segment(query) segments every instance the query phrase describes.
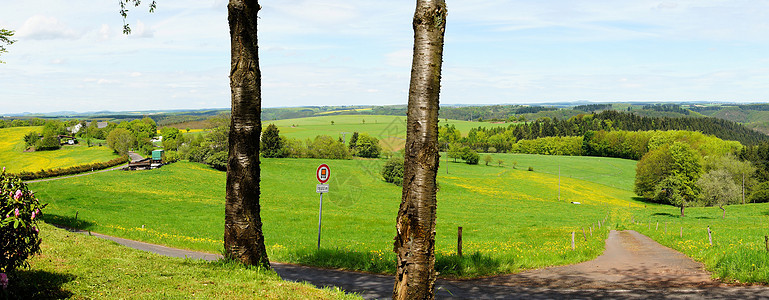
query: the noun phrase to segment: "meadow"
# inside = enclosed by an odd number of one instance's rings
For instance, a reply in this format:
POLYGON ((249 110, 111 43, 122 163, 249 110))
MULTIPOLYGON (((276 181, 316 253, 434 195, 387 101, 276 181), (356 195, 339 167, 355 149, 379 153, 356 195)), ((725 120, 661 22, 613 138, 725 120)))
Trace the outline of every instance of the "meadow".
MULTIPOLYGON (((334 137, 341 136, 343 132, 347 133, 345 138, 350 139, 353 132, 366 133, 379 139, 383 148, 394 151, 402 149, 405 142, 406 129, 405 124, 406 116, 365 115, 334 115, 294 119, 288 119, 269 121, 263 121, 263 127, 274 123, 278 128, 281 135, 302 140, 314 138, 318 135, 328 135, 334 137)), ((463 135, 467 135, 471 128, 484 127, 507 126, 511 124, 500 123, 474 122, 445 119, 440 119, 439 126, 444 126, 445 124, 454 125, 463 135)))
POLYGON ((650 206, 646 208, 633 208, 631 220, 627 220, 627 229, 632 229, 644 234, 664 245, 681 252, 694 259, 703 262, 709 271, 713 272, 714 276, 729 281, 748 283, 769 283, 769 241, 765 238, 769 233, 769 204, 746 204, 744 205, 732 205, 726 207, 726 217, 722 219, 722 210, 716 207, 695 207, 685 209, 685 217, 681 217, 679 208, 664 206, 650 206), (708 226, 711 230, 712 246, 708 235, 708 226))
POLYGON ((24 135, 30 132, 35 131, 40 132, 43 127, 14 127, 0 129, 0 167, 5 167, 8 173, 18 173, 22 171, 38 171, 42 169, 48 169, 63 168, 85 164, 108 161, 117 157, 109 147, 103 146, 88 147, 84 144, 69 146, 63 146, 61 149, 52 151, 24 152, 25 148, 24 135))
POLYGON ((224 260, 214 262, 166 257, 156 254, 124 247, 113 242, 70 232, 42 223, 40 227, 42 253, 29 258, 30 268, 21 269, 10 276, 8 289, 2 291, 2 299, 153 299, 182 299, 191 297, 205 299, 361 299, 355 295, 347 295, 337 289, 318 289, 309 284, 282 281, 276 273, 224 260))
MULTIPOLYGON (((472 165, 442 161, 439 174, 438 211, 436 237, 437 268, 443 277, 475 277, 578 262, 593 259, 602 253, 608 229, 615 226, 614 220, 629 219, 629 207, 643 207, 642 203, 633 200, 632 192, 622 187, 629 180, 615 170, 635 165, 633 161, 605 158, 536 156, 511 154, 497 154, 493 157, 505 160, 504 165, 472 165), (463 227, 463 258, 458 257, 456 251, 457 229, 463 227), (571 251, 571 231, 577 231, 577 250, 571 251), (558 161, 562 162, 559 199, 558 161), (568 178, 569 172, 581 174, 576 178, 568 178), (512 169, 513 161, 518 161, 517 169, 512 169), (598 229, 599 220, 605 225, 598 229), (536 171, 527 171, 529 165, 536 171)), ((262 159, 262 215, 268 252, 272 260, 310 265, 358 270, 380 273, 394 273, 394 257, 392 250, 395 218, 400 201, 401 189, 382 180, 378 172, 385 160, 366 160, 262 159), (316 250, 319 195, 315 193, 315 167, 326 162, 332 169, 329 194, 324 195, 322 244, 320 252, 316 250)), ((49 204, 44 217, 46 221, 117 236, 176 247, 217 253, 222 251, 225 174, 201 164, 179 162, 156 170, 135 172, 117 171, 76 178, 30 184, 39 197, 49 204)))

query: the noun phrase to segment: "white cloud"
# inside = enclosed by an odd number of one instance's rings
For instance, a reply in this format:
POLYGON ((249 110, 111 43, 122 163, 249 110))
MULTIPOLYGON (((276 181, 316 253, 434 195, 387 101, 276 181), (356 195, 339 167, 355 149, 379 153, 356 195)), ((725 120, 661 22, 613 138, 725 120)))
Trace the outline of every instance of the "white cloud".
POLYGON ((145 25, 142 21, 138 20, 136 24, 131 26, 131 37, 140 38, 152 38, 154 35, 154 30, 145 25))
POLYGON ((134 72, 130 73, 130 76, 133 77, 138 77, 142 76, 142 73, 138 72, 134 72))
POLYGON ((77 39, 81 36, 79 33, 71 29, 65 24, 54 17, 48 17, 41 15, 34 15, 25 21, 24 23, 18 31, 18 36, 20 37, 37 40, 68 39, 77 39))

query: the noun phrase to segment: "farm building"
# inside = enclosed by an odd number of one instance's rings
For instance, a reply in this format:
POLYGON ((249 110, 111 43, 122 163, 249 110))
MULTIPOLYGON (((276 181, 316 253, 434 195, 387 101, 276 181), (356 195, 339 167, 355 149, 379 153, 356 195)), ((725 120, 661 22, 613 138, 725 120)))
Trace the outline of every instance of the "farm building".
POLYGON ((129 163, 127 170, 146 170, 158 168, 163 165, 163 161, 164 151, 162 150, 153 150, 151 156, 151 157, 138 160, 134 160, 129 163))

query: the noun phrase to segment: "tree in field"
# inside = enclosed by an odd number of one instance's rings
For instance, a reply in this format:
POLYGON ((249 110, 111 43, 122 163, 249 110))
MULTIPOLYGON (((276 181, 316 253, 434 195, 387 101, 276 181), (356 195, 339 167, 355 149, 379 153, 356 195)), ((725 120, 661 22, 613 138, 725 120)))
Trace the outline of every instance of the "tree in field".
POLYGON ((228 6, 228 16, 231 40, 231 64, 230 79, 232 112, 229 139, 229 154, 227 171, 224 242, 226 256, 246 264, 270 268, 265 246, 260 213, 260 163, 259 158, 261 126, 261 74, 258 61, 257 14, 261 8, 257 0, 230 0, 228 6))
POLYGON ((725 219, 725 210, 724 206, 732 204, 738 203, 741 195, 741 191, 739 186, 734 181, 731 174, 726 169, 716 169, 704 174, 699 179, 697 183, 701 190, 701 195, 705 205, 714 205, 719 207, 722 211, 722 219, 725 219))
POLYGON ((368 158, 378 158, 380 154, 381 148, 378 139, 367 134, 363 132, 358 138, 356 144, 356 156, 368 158))
POLYGON ((438 119, 440 84, 444 35, 446 23, 446 4, 444 0, 417 0, 415 14, 413 19, 414 37, 414 46, 409 94, 407 120, 407 130, 402 198, 397 217, 394 250, 397 256, 396 273, 396 280, 393 291, 393 299, 433 299, 436 276, 435 265, 435 244, 436 196, 437 189, 436 178, 439 164, 438 141, 438 119))
MULTIPOLYGON (((231 67, 230 76, 231 98, 231 118, 228 139, 228 155, 226 193, 224 247, 226 256, 248 265, 256 265, 270 269, 270 266, 265 247, 260 214, 260 163, 259 159, 261 127, 261 74, 258 60, 257 15, 261 7, 257 0, 228 0, 228 19, 231 41, 231 67)), ((140 0, 120 0, 121 14, 125 20, 127 15, 126 4, 131 3, 138 7, 140 0)), ((130 27, 125 23, 123 33, 130 34, 130 27)), ((153 0, 150 5, 150 12, 154 11, 156 4, 153 0)))
POLYGON ((483 161, 484 161, 486 166, 488 166, 490 162, 492 162, 493 159, 490 154, 489 156, 488 154, 483 157, 483 161))
POLYGON ((634 190, 637 195, 650 199, 655 198, 655 189, 660 180, 670 175, 671 171, 672 159, 670 155, 668 147, 660 147, 645 154, 637 164, 636 169, 636 173, 635 186, 634 190))
POLYGON ((109 133, 106 139, 107 144, 111 148, 117 153, 121 155, 126 155, 128 151, 137 146, 137 144, 135 135, 128 130, 124 128, 116 128, 109 133))
POLYGON ((457 163, 457 159, 462 157, 462 151, 463 149, 461 144, 459 143, 451 143, 449 146, 447 154, 449 158, 453 158, 455 163, 456 161, 457 163))
POLYGON ((500 159, 498 159, 497 162, 499 167, 503 166, 501 165, 504 164, 504 160, 500 159))
POLYGON ((359 137, 359 133, 358 132, 354 132, 348 144, 349 145, 349 149, 353 152, 355 152, 357 146, 357 142, 359 137))
MULTIPOLYGON (((8 52, 7 51, 7 50, 3 44, 7 45, 11 45, 17 41, 10 38, 16 33, 14 31, 5 29, 0 29, 0 54, 8 52)), ((4 62, 0 60, 0 63, 4 63, 4 62)))
POLYGON ((268 158, 272 158, 283 157, 282 145, 282 141, 280 137, 278 128, 274 124, 270 124, 264 131, 261 138, 261 151, 263 156, 268 158))
POLYGON ((659 202, 664 202, 669 203, 680 208, 682 218, 684 215, 684 209, 689 203, 687 200, 687 194, 691 194, 690 187, 685 184, 685 180, 682 175, 675 173, 665 178, 656 185, 655 190, 655 199, 659 202))

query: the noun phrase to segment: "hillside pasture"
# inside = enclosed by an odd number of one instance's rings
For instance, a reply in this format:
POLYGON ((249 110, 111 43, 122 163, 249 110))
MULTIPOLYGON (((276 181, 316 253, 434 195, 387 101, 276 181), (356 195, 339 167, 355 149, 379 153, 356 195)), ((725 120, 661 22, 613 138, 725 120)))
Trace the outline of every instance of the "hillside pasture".
MULTIPOLYGON (((396 151, 403 148, 406 134, 406 116, 365 115, 333 115, 327 116, 291 119, 263 121, 263 126, 274 123, 278 128, 281 135, 302 140, 313 139, 318 135, 328 135, 335 138, 340 137, 345 133, 347 142, 354 132, 366 133, 379 139, 382 147, 389 150, 396 151)), ((507 126, 511 124, 499 123, 477 122, 462 121, 447 119, 440 119, 439 126, 444 126, 445 124, 454 125, 465 137, 471 128, 507 126)))
MULTIPOLYGON (((619 218, 628 216, 627 207, 641 207, 641 203, 632 200, 633 193, 604 183, 598 184, 589 180, 603 181, 607 176, 588 176, 584 179, 561 177, 561 200, 558 199, 559 176, 542 172, 513 169, 509 163, 500 166, 469 165, 462 163, 447 163, 442 160, 439 181, 436 247, 438 269, 442 276, 467 277, 516 272, 520 270, 573 263, 592 259, 602 253, 608 227, 597 228, 599 219, 605 224, 619 218), (457 229, 463 227, 464 257, 458 258, 456 250, 457 229), (577 233, 577 251, 572 251, 570 247, 572 230, 577 233)), ((262 159, 262 215, 268 251, 272 260, 310 265, 385 273, 394 273, 392 245, 394 222, 401 196, 401 188, 383 181, 378 173, 385 160, 368 160, 262 159), (319 195, 315 193, 315 167, 325 162, 333 169, 329 193, 324 195, 322 244, 320 252, 316 250, 319 195)), ((180 162, 156 170, 136 172, 115 171, 84 177, 31 184, 32 189, 48 204, 46 221, 122 237, 183 248, 218 253, 222 250, 225 174, 201 164, 180 162)), ((505 161, 529 159, 535 170, 553 169, 547 162, 555 157, 498 154, 505 161)), ((603 165, 587 159, 583 163, 575 159, 573 165, 603 165)), ((603 163, 607 170, 594 172, 616 174, 616 170, 603 163)))
POLYGON ((34 131, 40 132, 43 127, 13 127, 0 129, 0 167, 5 167, 7 172, 12 173, 18 173, 24 171, 34 172, 43 169, 63 168, 85 164, 108 161, 117 157, 110 148, 103 146, 98 146, 88 147, 83 143, 71 146, 63 146, 60 150, 48 151, 24 152, 25 148, 24 135, 34 131))

